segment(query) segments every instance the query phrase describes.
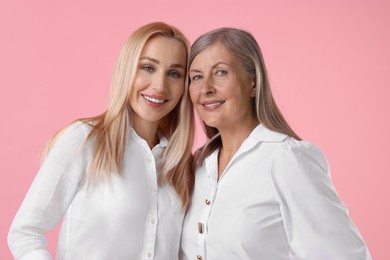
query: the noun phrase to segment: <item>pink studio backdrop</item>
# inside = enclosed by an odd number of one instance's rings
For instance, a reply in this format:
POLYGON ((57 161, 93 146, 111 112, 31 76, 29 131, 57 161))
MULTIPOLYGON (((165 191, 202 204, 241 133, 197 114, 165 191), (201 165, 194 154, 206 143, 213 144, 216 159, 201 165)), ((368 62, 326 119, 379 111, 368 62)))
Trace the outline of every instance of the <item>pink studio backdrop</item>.
MULTIPOLYGON (((263 1, 259 0, 223 1, 116 1, 9 1, 1 0, 0 5, 0 84, 1 88, 0 105, 1 130, 0 139, 0 157, 2 169, 0 175, 0 259, 13 259, 5 242, 8 228, 21 202, 39 167, 40 154, 46 141, 60 128, 75 118, 90 116, 100 113, 106 108, 111 74, 120 49, 129 34, 136 28, 148 22, 159 20, 178 25, 192 41, 203 32, 222 26, 232 26, 246 29, 252 32, 258 40, 264 53, 276 99, 283 112, 293 127, 302 137, 319 145, 326 154, 331 166, 333 179, 340 196, 348 206, 352 218, 362 234, 374 258, 380 260, 390 259, 388 247, 388 235, 390 231, 390 211, 388 206, 390 195, 389 155, 390 139, 389 105, 390 41, 390 1, 361 1, 352 0, 338 1, 263 1)), ((57 230, 48 233, 50 250, 54 255, 57 230)), ((198 147, 204 140, 199 127, 198 147)))

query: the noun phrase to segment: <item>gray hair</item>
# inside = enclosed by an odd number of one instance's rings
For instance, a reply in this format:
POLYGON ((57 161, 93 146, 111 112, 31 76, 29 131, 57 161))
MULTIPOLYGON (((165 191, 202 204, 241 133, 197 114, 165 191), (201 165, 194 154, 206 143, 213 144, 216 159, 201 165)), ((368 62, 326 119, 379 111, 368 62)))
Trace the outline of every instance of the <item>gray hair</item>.
MULTIPOLYGON (((290 127, 277 106, 273 97, 263 56, 260 48, 256 40, 251 33, 241 29, 225 27, 213 30, 202 35, 192 44, 189 62, 190 66, 197 55, 206 49, 218 43, 221 44, 236 57, 248 74, 253 77, 256 85, 256 95, 253 102, 253 109, 256 117, 263 125, 270 129, 287 135, 293 137, 298 140, 302 140, 290 127)), ((222 145, 220 138, 217 136, 219 132, 216 128, 210 127, 202 123, 207 136, 210 140, 204 147, 196 159, 197 164, 202 162, 206 156, 222 145)))

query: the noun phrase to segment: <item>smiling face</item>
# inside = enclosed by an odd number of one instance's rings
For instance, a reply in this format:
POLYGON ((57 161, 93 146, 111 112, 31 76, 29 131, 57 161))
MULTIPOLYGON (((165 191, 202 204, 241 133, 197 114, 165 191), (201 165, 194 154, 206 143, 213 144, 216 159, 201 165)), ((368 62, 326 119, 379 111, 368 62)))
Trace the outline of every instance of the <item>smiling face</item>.
POLYGON ((216 43, 199 53, 194 59, 190 67, 190 76, 191 82, 189 88, 191 99, 197 112, 206 125, 217 128, 220 132, 226 129, 232 129, 253 124, 255 117, 253 111, 253 98, 255 95, 254 81, 244 69, 240 62, 220 43, 216 43))
POLYGON ((133 113, 133 122, 134 126, 157 126, 159 121, 175 108, 182 95, 184 90, 186 71, 186 60, 187 56, 185 47, 182 43, 175 39, 162 36, 156 36, 148 40, 141 53, 133 86, 130 95, 129 100, 133 113))

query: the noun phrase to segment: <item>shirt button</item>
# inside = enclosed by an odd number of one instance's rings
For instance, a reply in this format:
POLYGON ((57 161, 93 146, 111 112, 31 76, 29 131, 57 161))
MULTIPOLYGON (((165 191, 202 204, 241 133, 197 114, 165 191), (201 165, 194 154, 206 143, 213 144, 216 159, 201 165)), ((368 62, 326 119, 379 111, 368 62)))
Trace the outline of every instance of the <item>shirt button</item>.
POLYGON ((147 252, 146 256, 150 258, 152 255, 152 253, 151 252, 147 252))
POLYGON ((150 223, 153 224, 155 224, 155 220, 153 219, 151 219, 150 223))
POLYGON ((207 198, 205 201, 206 205, 210 205, 210 202, 207 198))
POLYGON ((197 255, 197 259, 200 260, 203 258, 199 255, 197 255))
POLYGON ((203 230, 204 226, 203 223, 198 223, 198 232, 199 234, 203 234, 203 230))
POLYGON ((148 158, 146 159, 147 163, 152 163, 152 159, 150 158, 148 158))

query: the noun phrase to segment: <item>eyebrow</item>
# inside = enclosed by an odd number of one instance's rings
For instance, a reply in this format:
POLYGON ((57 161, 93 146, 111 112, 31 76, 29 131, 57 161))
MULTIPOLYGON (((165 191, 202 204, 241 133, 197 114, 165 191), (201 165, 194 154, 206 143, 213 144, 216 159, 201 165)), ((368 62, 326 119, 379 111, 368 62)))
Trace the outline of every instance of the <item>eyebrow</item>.
POLYGON ((201 73, 201 71, 196 69, 192 69, 188 72, 193 73, 201 73))
POLYGON ((179 64, 173 64, 169 67, 174 68, 183 68, 181 69, 185 70, 185 67, 183 65, 179 64))
MULTIPOLYGON (((212 69, 214 69, 214 68, 219 66, 220 65, 225 65, 231 67, 229 66, 232 66, 227 63, 223 62, 219 62, 212 66, 212 69)), ((198 69, 190 69, 191 70, 188 72, 193 73, 195 72, 196 73, 201 73, 202 71, 198 69)))
POLYGON ((148 60, 157 64, 161 63, 160 62, 159 60, 149 57, 145 56, 147 57, 141 57, 140 60, 148 60))
MULTIPOLYGON (((160 64, 160 61, 157 59, 151 57, 145 56, 147 57, 141 57, 140 60, 148 60, 156 64, 160 64)), ((170 67, 173 68, 183 68, 181 69, 185 70, 185 67, 183 65, 179 64, 171 64, 170 67)))

